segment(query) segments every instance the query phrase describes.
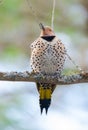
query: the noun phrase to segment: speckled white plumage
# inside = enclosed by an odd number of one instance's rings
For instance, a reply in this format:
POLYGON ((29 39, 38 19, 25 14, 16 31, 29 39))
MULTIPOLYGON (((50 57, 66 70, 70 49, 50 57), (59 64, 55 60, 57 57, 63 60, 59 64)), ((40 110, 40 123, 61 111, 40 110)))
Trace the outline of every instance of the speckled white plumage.
POLYGON ((65 60, 65 55, 66 51, 63 43, 56 37, 50 42, 47 41, 40 37, 32 43, 31 46, 32 51, 31 56, 31 66, 34 72, 46 73, 47 74, 54 73, 58 73, 60 74, 63 68, 63 67, 65 60))

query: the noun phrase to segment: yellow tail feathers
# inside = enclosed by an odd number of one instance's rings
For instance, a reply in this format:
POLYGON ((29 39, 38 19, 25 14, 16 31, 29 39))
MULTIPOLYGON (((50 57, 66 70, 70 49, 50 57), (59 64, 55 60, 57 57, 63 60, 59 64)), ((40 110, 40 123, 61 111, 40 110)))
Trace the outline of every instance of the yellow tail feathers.
POLYGON ((39 89, 40 99, 51 99, 51 94, 52 92, 50 87, 44 88, 43 86, 42 88, 42 84, 39 89))
POLYGON ((36 83, 39 94, 40 98, 39 100, 41 112, 42 114, 44 107, 47 115, 47 113, 48 109, 51 103, 51 96, 56 86, 55 84, 43 83, 36 83))

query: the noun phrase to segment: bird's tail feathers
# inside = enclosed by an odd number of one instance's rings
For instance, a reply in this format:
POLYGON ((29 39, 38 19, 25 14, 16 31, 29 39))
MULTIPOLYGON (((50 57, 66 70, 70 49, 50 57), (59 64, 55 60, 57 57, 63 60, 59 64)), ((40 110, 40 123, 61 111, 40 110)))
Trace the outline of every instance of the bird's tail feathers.
MULTIPOLYGON (((42 113, 44 108, 45 108, 46 114, 47 114, 49 106, 50 106, 51 102, 51 98, 52 92, 53 90, 52 85, 43 83, 37 83, 37 88, 39 92, 40 96, 39 103, 40 103, 41 115, 42 113)), ((54 86, 56 86, 55 84, 54 86)))

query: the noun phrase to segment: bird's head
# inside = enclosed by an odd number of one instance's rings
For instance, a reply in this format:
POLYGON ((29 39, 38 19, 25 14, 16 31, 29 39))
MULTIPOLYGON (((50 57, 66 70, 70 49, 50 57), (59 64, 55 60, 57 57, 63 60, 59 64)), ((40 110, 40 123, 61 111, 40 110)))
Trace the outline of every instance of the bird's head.
POLYGON ((41 23, 40 22, 39 26, 40 24, 41 32, 40 36, 55 36, 55 34, 53 30, 52 31, 51 27, 47 26, 45 26, 41 23))

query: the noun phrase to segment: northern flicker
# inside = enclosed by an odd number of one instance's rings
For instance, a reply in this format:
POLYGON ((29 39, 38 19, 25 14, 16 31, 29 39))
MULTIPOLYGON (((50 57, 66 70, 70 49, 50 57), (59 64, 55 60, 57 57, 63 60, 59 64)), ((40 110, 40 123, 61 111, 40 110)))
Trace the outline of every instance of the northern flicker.
MULTIPOLYGON (((36 72, 42 74, 57 74, 61 75, 61 71, 62 72, 65 60, 66 55, 65 57, 66 50, 64 44, 60 41, 62 40, 58 39, 54 32, 50 27, 46 26, 45 27, 42 23, 41 25, 40 23, 41 31, 40 35, 37 40, 34 41, 31 45, 31 52, 32 50, 31 57, 31 65, 32 69, 36 74, 36 72)), ((46 83, 42 83, 38 82, 37 84, 36 82, 38 92, 39 92, 40 99, 39 100, 41 112, 42 114, 44 107, 47 114, 47 112, 51 102, 51 96, 56 86, 56 84, 46 83)))

